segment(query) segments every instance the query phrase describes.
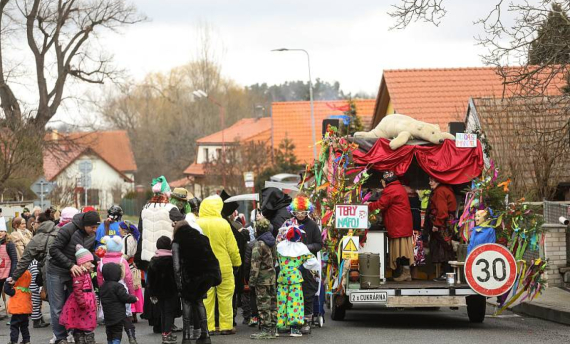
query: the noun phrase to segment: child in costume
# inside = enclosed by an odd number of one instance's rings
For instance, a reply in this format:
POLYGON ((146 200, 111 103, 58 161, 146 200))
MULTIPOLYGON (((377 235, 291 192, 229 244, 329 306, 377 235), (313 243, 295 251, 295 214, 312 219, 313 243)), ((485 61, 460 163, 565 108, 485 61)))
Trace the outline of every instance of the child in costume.
POLYGON ((83 271, 79 276, 73 276, 72 281, 73 288, 72 295, 69 296, 63 308, 60 318, 60 324, 68 330, 73 330, 73 336, 76 343, 95 344, 95 336, 94 331, 97 325, 97 305, 91 275, 94 266, 92 262, 94 259, 92 253, 79 244, 76 247, 75 257, 77 265, 81 267, 83 271))
POLYGON ((251 261, 251 271, 249 277, 249 284, 250 288, 255 289, 257 309, 258 309, 261 332, 250 335, 252 339, 271 339, 275 338, 276 330, 276 314, 277 310, 276 301, 276 290, 275 286, 276 280, 276 274, 275 270, 277 254, 275 248, 275 239, 273 236, 270 223, 267 219, 261 219, 255 223, 257 237, 252 250, 251 261))
POLYGON ((5 293, 10 296, 7 309, 12 316, 10 322, 10 342, 7 344, 17 344, 20 333, 22 336, 22 344, 30 344, 29 320, 32 310, 31 292, 29 288, 31 283, 31 274, 27 269, 22 276, 14 284, 11 277, 7 278, 4 288, 5 293))
MULTIPOLYGON (((130 295, 134 295, 135 292, 132 275, 128 262, 123 256, 123 239, 119 236, 104 236, 101 242, 105 245, 106 249, 105 255, 99 260, 97 270, 97 284, 101 287, 104 283, 104 277, 102 273, 102 269, 106 263, 117 263, 121 268, 122 272, 120 281, 118 282, 124 285, 130 295)), ((136 344, 136 339, 135 329, 131 319, 132 313, 130 304, 128 304, 125 309, 126 317, 124 317, 124 327, 131 344, 136 344)))
POLYGON ((277 328, 280 330, 290 327, 290 336, 295 337, 302 337, 301 328, 304 324, 304 302, 302 286, 303 278, 300 270, 301 264, 306 270, 318 271, 319 267, 319 262, 309 250, 306 245, 301 242, 302 234, 300 228, 295 226, 289 228, 286 235, 286 239, 277 245, 277 250, 280 269, 279 275, 277 279, 277 293, 278 313, 277 328))
POLYGON ((177 338, 172 332, 172 328, 174 324, 175 314, 179 312, 180 308, 180 300, 175 277, 173 260, 171 247, 172 243, 170 238, 162 235, 156 242, 157 249, 154 256, 151 260, 148 268, 147 283, 147 291, 150 296, 150 300, 153 304, 157 304, 160 311, 160 318, 162 337, 162 344, 173 344, 177 343, 177 338))
MULTIPOLYGON (((127 317, 125 312, 125 308, 138 301, 136 297, 127 293, 125 286, 119 281, 122 279, 123 269, 121 266, 115 263, 107 263, 102 268, 102 274, 105 281, 100 290, 101 301, 103 308, 107 338, 108 344, 121 344, 124 322, 127 317)), ((133 330, 133 337, 129 336, 129 344, 137 344, 133 330)))

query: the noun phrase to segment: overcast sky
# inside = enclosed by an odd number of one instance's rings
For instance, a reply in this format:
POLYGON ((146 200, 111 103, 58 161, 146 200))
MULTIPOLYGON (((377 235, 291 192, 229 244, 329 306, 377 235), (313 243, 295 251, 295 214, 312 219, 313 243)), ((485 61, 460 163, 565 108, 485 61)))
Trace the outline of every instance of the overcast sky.
POLYGON ((461 1, 447 0, 445 4, 448 14, 439 27, 424 23, 416 23, 404 30, 389 30, 395 21, 386 14, 395 0, 241 0, 135 0, 138 9, 149 17, 149 21, 123 29, 121 33, 105 35, 103 44, 108 51, 114 53, 116 65, 125 69, 136 79, 141 79, 149 72, 165 71, 189 61, 198 47, 195 36, 197 22, 206 22, 215 27, 219 50, 223 74, 242 85, 266 82, 272 84, 293 80, 307 80, 306 56, 298 52, 269 52, 275 48, 303 48, 310 52, 313 79, 318 78, 328 81, 339 81, 342 89, 348 92, 377 92, 383 69, 425 68, 430 67, 466 67, 481 66, 482 47, 477 46, 473 37, 481 33, 481 28, 472 22, 486 14, 498 0, 461 1))

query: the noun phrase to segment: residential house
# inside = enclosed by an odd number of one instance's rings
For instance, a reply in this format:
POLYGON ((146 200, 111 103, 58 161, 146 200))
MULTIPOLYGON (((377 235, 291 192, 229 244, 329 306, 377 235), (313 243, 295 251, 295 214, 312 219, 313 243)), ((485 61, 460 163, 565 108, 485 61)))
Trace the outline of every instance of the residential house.
MULTIPOLYGON (((295 154, 300 162, 307 163, 313 161, 313 149, 310 102, 306 101, 296 101, 294 102, 272 102, 273 133, 273 145, 276 149, 280 143, 286 138, 291 139, 295 147, 295 154)), ((343 111, 338 108, 348 105, 346 100, 337 100, 333 101, 314 101, 314 111, 316 140, 319 141, 322 136, 322 121, 333 116, 342 115, 343 111)), ((375 102, 372 98, 365 100, 354 100, 357 110, 357 114, 360 118, 364 128, 368 128, 371 121, 375 102)), ((321 148, 317 146, 318 150, 321 148)))
MULTIPOLYGON (((472 68, 411 69, 393 70, 384 70, 374 109, 374 113, 370 128, 374 128, 387 115, 395 113, 407 115, 421 121, 439 125, 442 130, 448 130, 448 122, 464 122, 468 102, 470 98, 493 97, 499 98, 511 96, 513 85, 505 89, 502 76, 498 75, 495 67, 478 67, 472 68)), ((553 78, 547 89, 548 93, 559 94, 559 87, 565 84, 565 80, 553 78)))
POLYGON ((205 172, 205 164, 209 161, 213 161, 222 155, 222 147, 229 147, 248 142, 261 142, 268 145, 271 145, 271 129, 272 127, 271 118, 267 117, 261 118, 246 118, 239 121, 227 128, 223 130, 201 138, 196 141, 197 145, 197 152, 195 162, 188 166, 184 172, 188 181, 180 180, 175 181, 170 185, 185 186, 196 196, 202 198, 208 196, 213 185, 208 185, 205 172))
POLYGON ((106 209, 114 204, 119 204, 123 196, 127 193, 134 190, 134 177, 137 167, 129 138, 126 131, 110 131, 84 132, 65 134, 54 131, 46 138, 53 144, 43 152, 43 165, 44 175, 48 181, 56 181, 62 198, 68 200, 66 205, 74 205, 78 207, 86 205, 96 206, 100 209, 106 209), (85 200, 85 189, 81 182, 80 164, 87 160, 91 162, 92 169, 90 173, 91 185, 87 190, 87 200, 85 200))

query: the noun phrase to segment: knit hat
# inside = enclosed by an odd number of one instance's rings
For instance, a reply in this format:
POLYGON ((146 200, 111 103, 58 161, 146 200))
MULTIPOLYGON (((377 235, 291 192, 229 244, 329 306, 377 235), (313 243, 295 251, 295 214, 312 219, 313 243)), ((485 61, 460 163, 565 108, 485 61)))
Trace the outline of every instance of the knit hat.
POLYGON ((95 259, 94 258, 90 251, 89 251, 79 244, 77 244, 76 247, 76 253, 75 253, 77 265, 81 265, 87 262, 93 261, 95 259))
POLYGON ((73 207, 65 207, 61 212, 60 221, 64 222, 71 221, 75 215, 79 213, 79 210, 73 207))
POLYGON ((83 227, 90 226, 98 226, 101 222, 99 214, 95 211, 91 211, 84 213, 84 214, 82 223, 83 227))
POLYGON ((296 196, 291 203, 287 208, 290 212, 312 212, 314 211, 314 207, 310 200, 305 196, 296 196))
POLYGON ((169 237, 165 236, 161 236, 157 241, 156 245, 157 247, 157 249, 161 249, 170 250, 171 248, 171 240, 169 237))
POLYGON ((286 237, 288 241, 293 242, 299 242, 301 239, 301 235, 302 237, 301 230, 300 231, 299 227, 293 226, 291 227, 290 227, 286 234, 286 237))
POLYGON ((97 210, 93 207, 91 206, 87 206, 83 208, 81 212, 84 213, 86 213, 90 211, 95 211, 97 210))
POLYGON ((26 207, 22 209, 24 210, 22 211, 23 213, 28 212, 30 212, 30 210, 26 207))
POLYGON ((123 248, 123 243, 121 237, 117 235, 113 236, 107 236, 103 237, 101 242, 104 243, 107 249, 107 252, 121 252, 123 248))

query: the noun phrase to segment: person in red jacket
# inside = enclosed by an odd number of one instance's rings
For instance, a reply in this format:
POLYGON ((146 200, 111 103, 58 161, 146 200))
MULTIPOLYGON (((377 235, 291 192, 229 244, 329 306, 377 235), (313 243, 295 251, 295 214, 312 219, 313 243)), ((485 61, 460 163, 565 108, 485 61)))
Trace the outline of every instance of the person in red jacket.
POLYGON ((403 186, 402 186, 394 172, 388 171, 383 173, 382 185, 384 189, 379 200, 375 202, 368 204, 369 211, 373 211, 377 209, 381 210, 384 223, 388 233, 389 243, 389 251, 390 267, 393 271, 397 271, 399 267, 402 267, 402 273, 399 277, 395 277, 393 281, 411 281, 410 265, 414 263, 414 253, 412 236, 413 234, 413 225, 411 213, 411 209, 407 193, 403 186))
POLYGON ((442 266, 455 259, 455 255, 452 244, 453 228, 452 222, 455 216, 455 212, 457 208, 457 202, 453 191, 450 186, 442 184, 431 177, 429 182, 432 192, 426 214, 426 222, 423 229, 429 234, 430 240, 429 246, 430 250, 431 260, 435 265, 436 269, 436 280, 445 280, 444 272, 450 269, 445 265, 442 272, 442 266))

